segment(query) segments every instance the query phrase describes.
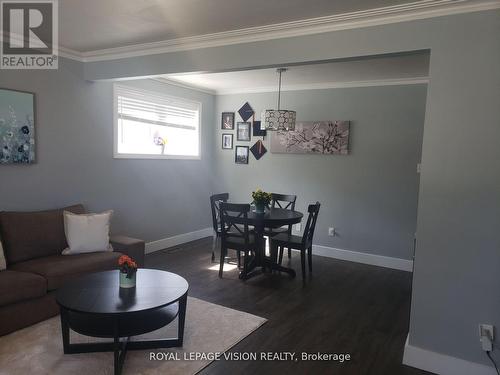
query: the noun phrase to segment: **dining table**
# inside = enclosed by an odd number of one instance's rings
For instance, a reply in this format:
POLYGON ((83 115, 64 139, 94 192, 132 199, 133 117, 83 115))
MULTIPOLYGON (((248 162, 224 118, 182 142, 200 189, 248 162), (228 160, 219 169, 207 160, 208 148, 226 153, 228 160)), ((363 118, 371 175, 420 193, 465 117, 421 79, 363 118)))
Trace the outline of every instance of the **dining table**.
POLYGON ((242 271, 239 275, 240 279, 248 279, 268 269, 272 271, 274 270, 286 273, 295 278, 295 271, 290 268, 284 267, 278 263, 277 249, 270 249, 270 256, 266 256, 264 233, 265 228, 278 228, 283 226, 296 224, 301 222, 303 215, 300 211, 278 208, 266 209, 264 213, 258 213, 252 210, 248 212, 246 221, 248 225, 254 227, 254 231, 256 246, 255 254, 251 256, 248 264, 246 273, 242 271))

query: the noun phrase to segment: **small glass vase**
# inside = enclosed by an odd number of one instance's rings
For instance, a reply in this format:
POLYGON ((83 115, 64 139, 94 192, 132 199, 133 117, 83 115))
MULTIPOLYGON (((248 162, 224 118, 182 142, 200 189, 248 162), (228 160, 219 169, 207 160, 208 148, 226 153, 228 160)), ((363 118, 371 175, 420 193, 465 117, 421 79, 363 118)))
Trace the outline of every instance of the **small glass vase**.
POLYGON ((121 272, 122 271, 119 272, 120 278, 120 282, 119 280, 120 288, 132 288, 136 286, 136 272, 134 272, 129 276, 131 277, 127 277, 127 273, 121 272))
POLYGON ((261 214, 265 213, 265 209, 266 205, 265 204, 261 204, 255 203, 255 208, 254 212, 260 214, 261 214))

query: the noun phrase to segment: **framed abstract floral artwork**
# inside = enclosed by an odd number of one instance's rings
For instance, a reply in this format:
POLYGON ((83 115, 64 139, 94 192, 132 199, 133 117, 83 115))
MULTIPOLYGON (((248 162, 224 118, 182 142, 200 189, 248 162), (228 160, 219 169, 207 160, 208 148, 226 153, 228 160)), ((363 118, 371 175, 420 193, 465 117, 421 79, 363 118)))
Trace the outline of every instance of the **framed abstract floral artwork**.
POLYGON ((345 155, 349 153, 349 141, 350 121, 320 121, 316 122, 298 122, 294 131, 281 131, 273 132, 270 144, 270 149, 272 153, 309 153, 318 154, 345 155))
POLYGON ((35 162, 35 94, 33 93, 0 88, 0 164, 29 164, 35 162))

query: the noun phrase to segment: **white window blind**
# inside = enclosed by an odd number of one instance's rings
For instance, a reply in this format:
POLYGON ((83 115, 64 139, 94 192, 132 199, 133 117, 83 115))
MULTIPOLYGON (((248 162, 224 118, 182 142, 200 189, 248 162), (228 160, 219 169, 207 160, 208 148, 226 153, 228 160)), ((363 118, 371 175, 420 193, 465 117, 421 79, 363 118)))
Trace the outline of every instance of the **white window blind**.
POLYGON ((196 102, 127 87, 115 85, 115 96, 117 124, 116 139, 116 156, 125 155, 132 157, 140 157, 140 155, 147 157, 199 157, 199 131, 201 104, 196 102))

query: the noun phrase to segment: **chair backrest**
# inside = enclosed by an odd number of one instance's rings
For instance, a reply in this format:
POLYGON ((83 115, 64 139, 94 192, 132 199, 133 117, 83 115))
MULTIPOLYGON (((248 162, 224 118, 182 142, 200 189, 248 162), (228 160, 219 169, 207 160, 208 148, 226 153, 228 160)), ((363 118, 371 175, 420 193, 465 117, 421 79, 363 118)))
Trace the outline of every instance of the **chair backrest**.
POLYGON ((250 204, 242 204, 226 203, 224 202, 220 204, 221 231, 221 235, 223 244, 228 238, 243 238, 246 245, 248 245, 249 241, 248 213, 250 210, 250 204))
POLYGON ((296 195, 288 195, 276 193, 271 193, 271 208, 281 208, 285 209, 294 210, 295 208, 296 199, 296 195))
POLYGON ((304 246, 308 246, 312 245, 313 239, 316 223, 320 208, 320 204, 321 203, 317 202, 308 206, 308 213, 309 213, 306 225, 304 231, 302 239, 302 243, 304 246))
POLYGON ((221 193, 219 194, 215 194, 210 197, 211 210, 212 214, 213 228, 215 233, 219 234, 221 233, 220 216, 220 204, 223 202, 227 202, 229 198, 229 193, 221 193))

